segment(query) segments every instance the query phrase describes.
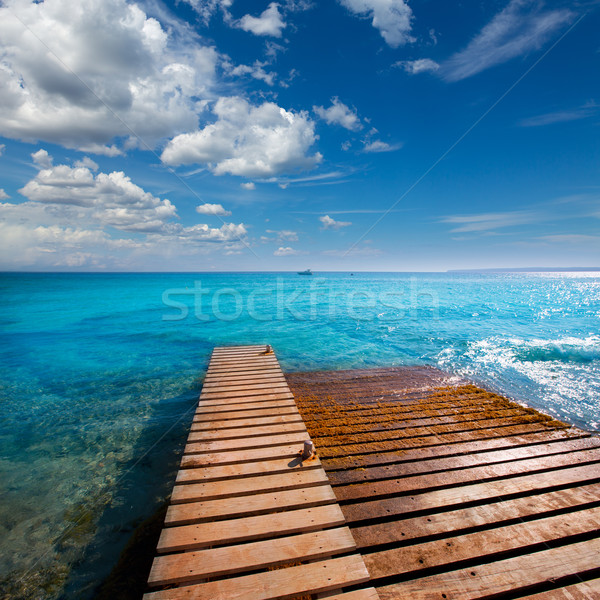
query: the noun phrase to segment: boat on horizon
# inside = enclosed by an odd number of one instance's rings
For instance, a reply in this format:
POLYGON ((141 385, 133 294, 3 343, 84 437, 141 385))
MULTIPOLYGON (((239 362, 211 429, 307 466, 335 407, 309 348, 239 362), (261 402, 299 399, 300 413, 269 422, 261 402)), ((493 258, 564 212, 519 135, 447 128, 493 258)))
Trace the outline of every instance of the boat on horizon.
POLYGON ((307 269, 304 271, 298 272, 298 275, 313 275, 311 269, 307 269))

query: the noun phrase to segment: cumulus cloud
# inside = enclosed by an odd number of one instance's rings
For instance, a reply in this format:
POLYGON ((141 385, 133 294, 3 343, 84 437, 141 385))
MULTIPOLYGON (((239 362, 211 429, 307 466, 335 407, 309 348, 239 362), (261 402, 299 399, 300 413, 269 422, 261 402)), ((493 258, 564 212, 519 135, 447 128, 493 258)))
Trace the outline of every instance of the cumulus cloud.
POLYGON ((377 28, 388 45, 394 48, 416 40, 410 35, 411 29, 411 23, 413 16, 412 11, 405 0, 339 0, 342 5, 355 14, 371 19, 373 27, 377 28))
POLYGON ((193 7, 198 14, 207 25, 208 23, 215 12, 220 9, 227 14, 228 9, 231 7, 233 0, 182 0, 186 3, 193 7))
POLYGON ((75 3, 52 0, 41 2, 11 0, 0 5, 0 106, 0 135, 27 141, 43 140, 92 153, 114 156, 122 152, 113 142, 114 138, 139 136, 152 147, 161 139, 198 126, 198 99, 212 96, 218 55, 214 48, 200 45, 188 30, 171 27, 167 32, 155 18, 148 17, 138 5, 121 0, 87 0, 75 3))
POLYGON ((354 131, 359 130, 363 127, 355 110, 351 110, 348 106, 343 103, 336 97, 331 99, 332 105, 326 109, 322 106, 313 106, 313 110, 318 116, 329 124, 337 124, 349 130, 354 131))
POLYGON ((89 157, 85 156, 83 159, 77 160, 73 163, 75 167, 81 167, 90 169, 92 171, 96 171, 99 169, 99 165, 89 157))
POLYGON ((237 76, 248 75, 255 79, 262 81, 270 86, 274 85, 277 74, 271 71, 266 71, 264 67, 269 63, 263 62, 257 60, 251 65, 239 65, 233 68, 229 71, 231 75, 237 76))
POLYGON ((508 5, 489 22, 465 49, 451 57, 441 65, 440 73, 446 81, 458 81, 479 73, 489 68, 542 47, 554 33, 573 18, 574 14, 571 10, 565 9, 544 10, 543 4, 532 0, 511 0, 508 5))
POLYGON ((255 182, 244 182, 239 185, 244 189, 250 191, 255 189, 256 187, 254 183, 255 182))
POLYGON ((274 256, 286 256, 297 255, 301 253, 297 250, 296 250, 291 247, 279 247, 278 249, 273 252, 274 256))
POLYGON ((220 216, 229 216, 232 214, 231 211, 225 210, 221 204, 214 204, 206 203, 196 207, 196 211, 200 214, 206 214, 220 216))
POLYGON ((379 140, 375 140, 365 144, 363 148, 363 152, 370 153, 377 153, 390 152, 395 151, 401 148, 402 144, 389 144, 385 142, 379 140))
POLYGON ((277 236, 277 240, 281 242, 287 241, 288 242, 297 242, 299 239, 298 235, 296 231, 288 230, 273 230, 269 229, 265 231, 270 234, 274 234, 277 236))
POLYGON ((0 200, 4 200, 9 198, 10 197, 5 191, 3 188, 0 188, 0 200))
POLYGON ((253 106, 241 97, 219 98, 213 109, 216 121, 197 131, 177 136, 168 143, 161 156, 164 163, 174 166, 189 164, 206 164, 214 174, 221 175, 226 173, 250 177, 271 177, 291 170, 312 168, 322 160, 320 153, 306 155, 315 140, 314 125, 305 112, 295 113, 284 109, 269 101, 257 106, 253 106))
POLYGON ((176 216, 176 208, 170 201, 157 198, 133 183, 123 172, 101 173, 96 175, 87 167, 71 167, 67 165, 58 165, 40 171, 33 180, 29 181, 19 192, 30 200, 38 202, 83 207, 91 209, 93 217, 104 225, 108 225, 126 231, 155 231, 163 229, 167 220, 176 216))
POLYGON ((86 166, 57 165, 42 170, 19 191, 26 197, 27 201, 19 203, 0 202, 0 269, 41 268, 143 269, 150 265, 161 265, 165 268, 196 268, 198 256, 217 250, 224 252, 236 252, 243 248, 247 232, 244 224, 226 223, 217 228, 202 224, 183 225, 179 223, 176 208, 169 200, 157 198, 134 183, 122 172, 94 174, 94 163, 86 166))
POLYGON ((0 144, 0 155, 1 157, 4 152, 5 148, 5 144, 0 144))
POLYGON ((440 68, 439 64, 432 60, 426 58, 424 59, 420 59, 409 61, 398 61, 393 65, 402 68, 406 72, 413 75, 425 72, 435 72, 440 68))
MULTIPOLYGON (((100 173, 96 174, 87 166, 71 166, 62 164, 43 169, 19 191, 34 206, 49 205, 49 214, 62 215, 68 223, 85 221, 101 227, 107 226, 127 232, 135 232, 211 240, 234 239, 246 233, 244 225, 226 224, 216 231, 203 224, 185 227, 175 221, 178 217, 176 207, 167 199, 161 199, 142 189, 122 172, 100 173)), ((228 215, 221 205, 206 204, 197 208, 198 213, 228 215)), ((37 217, 41 218, 42 214, 38 211, 37 217)))
POLYGON ((329 229, 338 230, 338 229, 352 225, 352 222, 336 221, 328 215, 320 216, 319 219, 323 225, 322 229, 326 230, 329 229))
POLYGON ((32 159, 36 165, 42 168, 47 169, 51 168, 53 161, 52 157, 48 153, 45 149, 41 149, 31 154, 32 159))
POLYGON ((282 16, 279 11, 279 3, 272 2, 264 12, 258 17, 247 14, 242 17, 237 23, 237 27, 256 35, 263 36, 281 37, 282 31, 287 25, 283 20, 282 16))

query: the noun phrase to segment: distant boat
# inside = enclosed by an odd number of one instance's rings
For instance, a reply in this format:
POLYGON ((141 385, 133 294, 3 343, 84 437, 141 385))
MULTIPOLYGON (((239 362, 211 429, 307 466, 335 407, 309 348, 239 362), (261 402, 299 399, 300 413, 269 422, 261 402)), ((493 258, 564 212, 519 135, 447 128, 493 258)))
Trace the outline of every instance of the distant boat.
POLYGON ((307 269, 304 271, 298 272, 298 275, 313 275, 311 269, 307 269))

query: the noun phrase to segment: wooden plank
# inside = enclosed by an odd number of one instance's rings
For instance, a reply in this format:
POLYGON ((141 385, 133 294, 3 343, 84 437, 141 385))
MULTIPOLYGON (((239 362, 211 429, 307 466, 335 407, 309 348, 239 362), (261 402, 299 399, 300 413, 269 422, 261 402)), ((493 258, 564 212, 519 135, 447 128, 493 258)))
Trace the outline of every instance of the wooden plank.
POLYGON ((396 600, 400 598, 409 598, 413 600, 438 600, 444 596, 448 600, 471 600, 543 583, 549 580, 578 574, 598 565, 598 555, 600 551, 600 538, 594 539, 468 568, 411 580, 378 588, 381 600, 396 600))
POLYGON ((275 374, 269 376, 249 379, 245 377, 227 381, 217 380, 208 382, 204 381, 202 389, 204 391, 208 391, 226 389, 243 389, 254 388, 261 385, 278 384, 288 384, 282 374, 277 375, 275 374))
POLYGON ((234 450, 267 446, 287 445, 295 443, 302 444, 308 437, 306 433, 301 432, 299 433, 292 433, 249 438, 244 438, 229 440, 213 440, 202 442, 192 442, 187 444, 184 451, 186 453, 197 453, 219 452, 227 450, 234 450))
POLYGON ((600 440, 582 432, 560 430, 554 431, 544 430, 522 435, 496 437, 455 443, 442 446, 409 447, 391 452, 348 456, 344 456, 324 460, 324 464, 329 473, 338 470, 365 467, 404 461, 418 461, 433 458, 440 458, 447 455, 451 456, 481 452, 486 452, 491 450, 549 443, 570 439, 587 439, 591 446, 600 445, 600 440))
MULTIPOLYGON (((600 531, 600 508, 596 507, 579 511, 477 532, 368 554, 364 556, 365 563, 373 580, 393 575, 411 573, 421 570, 459 562, 465 560, 474 559, 481 561, 487 556, 518 549, 522 551, 532 546, 590 532, 600 531)), ((595 566, 600 566, 598 558, 595 566)))
POLYGON ((263 356, 275 358, 274 352, 266 353, 266 345, 263 346, 258 346, 254 348, 237 348, 234 350, 221 350, 213 351, 211 357, 211 361, 217 358, 222 355, 231 353, 236 354, 249 354, 247 353, 263 356))
POLYGON ((328 595, 325 600, 379 600, 379 596, 375 588, 364 588, 366 589, 355 590, 355 591, 332 595, 328 595))
POLYGON ((287 382, 280 370, 279 373, 273 373, 272 375, 268 375, 247 377, 236 377, 226 381, 217 378, 213 381, 205 381, 202 385, 203 390, 207 390, 217 389, 226 385, 238 388, 236 387, 251 385, 261 385, 264 383, 285 383, 287 386, 287 382))
POLYGON ((204 383, 234 382, 238 381, 242 378, 247 381, 259 381, 265 379, 269 379, 281 376, 281 369, 277 368, 266 371, 262 370, 254 374, 247 374, 241 376, 237 374, 230 374, 224 373, 219 375, 205 376, 204 383))
POLYGON ((225 382, 209 384, 205 384, 202 389, 202 395, 207 397, 213 395, 230 392, 239 392, 246 391, 250 392, 256 390, 264 390, 268 392, 271 389, 277 389, 282 387, 289 390, 287 383, 284 378, 271 378, 267 381, 249 382, 245 382, 240 380, 234 384, 230 382, 225 382))
MULTIPOLYGON (((455 471, 422 475, 412 475, 395 480, 379 481, 340 487, 336 489, 336 496, 341 500, 367 498, 392 493, 404 493, 473 482, 525 474, 525 473, 565 467, 595 461, 600 461, 600 449, 588 449, 557 456, 539 457, 498 464, 473 467, 455 471)), ((596 471, 600 477, 600 465, 596 464, 596 471)))
POLYGON ((526 596, 526 600, 592 600, 600 598, 600 578, 586 581, 548 591, 526 596))
POLYGON ((236 358, 212 359, 207 372, 214 372, 218 370, 225 370, 252 367, 274 366, 279 364, 276 358, 273 356, 264 355, 259 357, 249 358, 244 357, 236 358))
POLYGON ((417 447, 449 445, 455 443, 459 443, 469 440, 477 440, 495 438, 506 435, 518 435, 536 432, 548 431, 548 429, 542 422, 521 424, 517 423, 495 427, 481 428, 469 430, 434 431, 422 436, 398 438, 394 440, 337 446, 333 446, 329 448, 320 446, 320 452, 321 458, 356 455, 363 455, 369 453, 385 452, 417 447))
POLYGON ((158 553, 184 551, 223 544, 231 544, 246 541, 256 540, 276 535, 290 535, 296 533, 308 532, 330 527, 337 527, 345 525, 343 514, 337 504, 325 505, 282 512, 220 521, 170 527, 163 529, 157 547, 158 553))
POLYGON ((394 514, 408 514, 412 512, 441 509, 448 510, 452 507, 477 501, 490 500, 496 498, 502 499, 513 494, 524 494, 556 487, 600 480, 600 475, 597 465, 591 465, 562 469, 543 473, 529 474, 501 480, 474 484, 398 497, 346 505, 343 508, 347 521, 352 522, 390 516, 394 514))
POLYGON ((213 432, 209 431, 198 431, 192 430, 189 435, 188 442, 211 440, 215 439, 220 440, 251 437, 282 433, 307 432, 303 422, 302 421, 291 423, 279 423, 272 425, 267 425, 260 427, 250 427, 231 429, 222 429, 213 432))
MULTIPOLYGON (((520 423, 523 417, 522 413, 512 416, 497 418, 483 418, 476 420, 467 420, 450 423, 435 424, 396 429, 386 431, 366 432, 359 434, 348 435, 344 443, 340 444, 339 438, 335 436, 322 437, 317 435, 315 439, 321 448, 325 448, 329 446, 337 446, 342 448, 347 444, 363 444, 393 439, 450 433, 450 432, 467 431, 479 429, 491 429, 502 426, 520 423)), ((543 420, 540 415, 539 420, 543 420)))
POLYGON ((234 375, 253 374, 259 374, 265 371, 270 371, 275 370, 281 372, 280 366, 277 362, 269 361, 267 362, 260 362, 251 364, 239 363, 235 366, 209 366, 206 372, 206 376, 234 375))
POLYGON ((202 578, 226 575, 246 570, 254 570, 282 565, 300 560, 304 561, 321 559, 356 550, 349 528, 343 527, 239 545, 181 553, 157 557, 153 563, 148 582, 152 586, 191 582, 202 578))
POLYGON ((288 489, 309 487, 328 484, 327 474, 321 469, 304 469, 302 470, 290 470, 286 473, 265 475, 199 483, 188 483, 184 485, 177 485, 172 489, 171 504, 236 496, 246 496, 251 494, 288 489))
POLYGON ((217 419, 219 413, 227 412, 251 410, 260 410, 283 407, 296 407, 295 403, 291 395, 283 394, 278 398, 267 398, 268 401, 263 403, 253 402, 232 402, 228 404, 209 406, 205 406, 201 403, 198 408, 196 414, 201 415, 217 415, 217 419))
POLYGON ((193 454, 193 447, 184 449, 184 455, 181 462, 182 468, 197 467, 204 467, 214 465, 220 465, 268 460, 282 458, 296 458, 300 456, 302 448, 298 443, 289 445, 255 448, 239 450, 218 452, 207 454, 193 454))
POLYGON ((303 422, 302 418, 298 412, 290 414, 286 414, 274 416, 234 419, 230 419, 223 421, 215 421, 201 422, 193 421, 191 427, 190 431, 212 431, 224 429, 224 430, 250 427, 255 426, 257 427, 265 425, 270 425, 280 423, 282 424, 287 423, 303 422))
POLYGON ((233 350, 213 351, 211 356, 211 360, 221 359, 231 357, 242 357, 246 356, 253 357, 262 356, 273 357, 276 355, 273 353, 266 354, 266 345, 261 347, 249 348, 245 349, 233 350))
POLYGON ((274 403, 281 401, 287 401, 287 405, 291 405, 294 399, 292 393, 283 391, 281 392, 266 392, 262 394, 252 395, 242 395, 238 397, 226 398, 209 399, 200 398, 196 412, 200 413, 204 412, 209 413, 214 413, 238 410, 267 408, 274 403))
POLYGON ((205 413, 199 408, 193 418, 193 423, 203 423, 222 422, 224 425, 228 420, 233 422, 239 419, 264 417, 268 417, 282 415, 299 415, 295 403, 287 402, 273 406, 270 402, 269 406, 254 405, 254 408, 245 410, 205 413))
POLYGON ((368 581, 368 574, 361 558, 356 555, 344 557, 260 573, 156 592, 151 592, 144 595, 144 600, 268 600, 291 598, 296 595, 323 592, 368 581))
POLYGON ((165 521, 166 526, 185 525, 201 521, 254 515, 279 510, 289 510, 330 504, 335 502, 335 496, 329 485, 307 488, 260 494, 245 497, 214 500, 169 506, 165 521))
POLYGON ((181 484, 186 483, 194 483, 219 479, 232 478, 273 473, 286 473, 293 469, 312 469, 321 468, 321 464, 318 458, 315 457, 303 463, 297 458, 289 459, 289 458, 255 462, 218 466, 211 466, 203 468, 184 468, 179 471, 177 477, 176 482, 181 484))
POLYGON ((276 394, 281 397, 272 399, 272 391, 261 395, 249 396, 243 395, 238 398, 212 399, 208 399, 200 398, 198 407, 196 413, 207 412, 224 412, 238 409, 239 404, 253 405, 252 409, 264 408, 275 401, 282 400, 286 400, 290 401, 294 399, 291 392, 280 392, 276 394))
POLYGON ((592 438, 583 438, 533 446, 529 446, 457 456, 434 458, 423 458, 417 462, 406 462, 378 467, 329 473, 332 485, 337 485, 362 482, 366 480, 371 481, 382 478, 401 477, 415 474, 439 472, 506 462, 531 458, 549 456, 581 450, 598 448, 598 442, 592 438))
POLYGON ((426 517, 415 517, 353 528, 353 534, 359 548, 365 548, 382 544, 403 543, 410 540, 459 531, 482 526, 490 526, 512 520, 544 515, 552 512, 580 507, 597 502, 600 497, 600 483, 573 488, 496 502, 494 503, 431 514, 426 517))
POLYGON ((481 421, 485 421, 489 424, 499 419, 514 418, 522 418, 528 415, 522 408, 505 408, 493 410, 493 416, 489 411, 478 408, 448 416, 431 415, 428 411, 417 415, 412 419, 397 419, 384 423, 376 423, 369 425, 349 423, 335 427, 326 426, 322 429, 317 425, 321 433, 316 436, 321 446, 340 445, 340 436, 347 436, 349 442, 361 443, 359 442, 392 439, 400 435, 411 435, 420 431, 424 431, 429 427, 444 427, 462 424, 472 424, 477 427, 481 421))
POLYGON ((207 401, 219 399, 234 399, 256 397, 261 397, 266 399, 284 397, 294 398, 287 385, 282 385, 280 386, 262 386, 254 390, 242 391, 218 392, 212 392, 202 393, 200 397, 200 401, 207 401))

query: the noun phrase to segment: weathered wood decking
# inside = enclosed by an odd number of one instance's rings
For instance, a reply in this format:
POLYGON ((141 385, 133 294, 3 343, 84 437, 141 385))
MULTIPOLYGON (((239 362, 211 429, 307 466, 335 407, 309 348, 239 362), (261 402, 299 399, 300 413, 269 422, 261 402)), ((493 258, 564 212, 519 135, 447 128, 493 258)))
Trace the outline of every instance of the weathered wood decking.
POLYGON ((173 493, 149 578, 149 586, 156 589, 144 595, 145 600, 197 599, 202 600, 258 600, 326 597, 330 600, 377 600, 377 593, 368 583, 369 575, 360 555, 318 458, 301 461, 300 453, 308 434, 274 353, 265 354, 266 346, 218 347, 213 352, 173 493))
POLYGON ((600 600, 600 442, 598 438, 471 385, 449 385, 442 373, 433 369, 397 369, 287 374, 288 381, 358 547, 381 599, 448 600, 529 598, 537 600, 600 600))

